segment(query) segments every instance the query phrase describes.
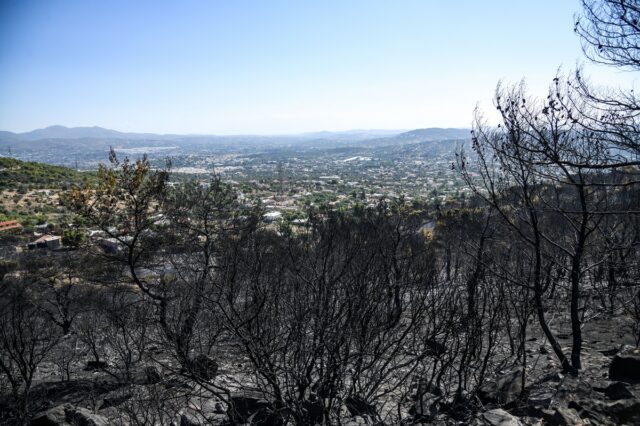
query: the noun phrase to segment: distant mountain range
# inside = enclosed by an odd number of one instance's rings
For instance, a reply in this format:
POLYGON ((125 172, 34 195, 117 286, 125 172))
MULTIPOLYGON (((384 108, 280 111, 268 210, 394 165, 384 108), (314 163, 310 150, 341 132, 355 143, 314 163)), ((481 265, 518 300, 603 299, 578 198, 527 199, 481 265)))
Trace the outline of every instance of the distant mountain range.
POLYGON ((470 138, 470 129, 448 128, 430 128, 407 131, 395 130, 353 130, 338 132, 324 131, 290 135, 186 135, 121 132, 99 127, 76 127, 53 126, 19 134, 0 130, 0 157, 9 157, 22 160, 69 166, 84 169, 95 169, 99 163, 108 158, 109 149, 113 148, 121 156, 147 154, 151 159, 161 162, 169 158, 190 157, 197 158, 217 156, 222 157, 229 155, 258 156, 281 159, 343 153, 351 155, 378 156, 396 155, 413 156, 428 153, 438 155, 452 152, 462 143, 470 138))
POLYGON ((135 133, 121 132, 96 126, 90 127, 68 127, 57 125, 22 133, 16 133, 5 131, 0 131, 0 140, 11 139, 15 141, 31 141, 49 139, 117 139, 130 140, 153 139, 164 139, 178 137, 178 135, 160 135, 148 133, 135 133))
POLYGON ((280 139, 353 141, 374 140, 378 142, 384 139, 397 139, 405 142, 435 140, 469 138, 469 130, 457 128, 431 128, 412 130, 407 132, 400 130, 354 130, 335 132, 328 131, 314 132, 292 135, 269 136, 249 135, 220 136, 216 135, 185 135, 121 132, 96 126, 92 127, 68 127, 57 125, 22 133, 16 133, 5 131, 0 131, 0 142, 15 142, 49 140, 66 140, 89 139, 133 141, 163 141, 193 139, 219 139, 232 140, 237 138, 248 139, 280 139))

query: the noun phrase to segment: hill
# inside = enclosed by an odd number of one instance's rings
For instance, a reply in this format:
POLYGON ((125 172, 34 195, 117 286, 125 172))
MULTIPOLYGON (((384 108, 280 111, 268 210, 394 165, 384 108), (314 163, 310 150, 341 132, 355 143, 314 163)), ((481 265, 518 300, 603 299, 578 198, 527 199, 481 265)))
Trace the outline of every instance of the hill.
POLYGON ((457 128, 432 128, 418 129, 404 132, 395 130, 376 130, 323 131, 298 134, 268 135, 184 135, 123 132, 96 126, 90 127, 68 127, 55 125, 44 128, 22 133, 15 133, 7 131, 0 131, 0 141, 10 142, 52 140, 102 139, 111 140, 158 140, 207 139, 233 140, 240 139, 276 140, 289 139, 304 141, 313 140, 359 141, 395 138, 402 140, 435 140, 465 138, 469 138, 469 130, 457 128))
POLYGON ((470 138, 470 130, 462 128, 434 128, 418 129, 402 133, 394 137, 401 140, 427 141, 432 140, 461 139, 466 139, 470 138))
POLYGON ((37 189, 54 189, 61 188, 68 185, 82 183, 84 180, 93 178, 94 174, 87 172, 79 172, 69 168, 65 167, 33 162, 27 162, 5 157, 0 157, 0 190, 10 189, 14 189, 24 185, 37 189))
POLYGON ((128 140, 151 139, 161 139, 170 138, 177 135, 160 135, 148 133, 127 133, 95 126, 89 127, 68 127, 59 125, 55 125, 44 128, 22 133, 16 133, 5 131, 0 131, 0 139, 4 140, 23 141, 31 141, 57 139, 121 139, 128 140))

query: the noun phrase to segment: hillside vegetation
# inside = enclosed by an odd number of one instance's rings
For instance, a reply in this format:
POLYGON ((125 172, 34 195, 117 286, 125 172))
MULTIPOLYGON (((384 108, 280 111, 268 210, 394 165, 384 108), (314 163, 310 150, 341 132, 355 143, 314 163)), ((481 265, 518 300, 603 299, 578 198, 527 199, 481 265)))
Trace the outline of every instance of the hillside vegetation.
POLYGON ((81 172, 65 167, 51 165, 33 162, 27 162, 11 158, 4 157, 0 157, 0 190, 15 190, 21 187, 32 189, 61 189, 69 186, 73 184, 79 184, 88 179, 92 179, 95 176, 89 172, 81 172))

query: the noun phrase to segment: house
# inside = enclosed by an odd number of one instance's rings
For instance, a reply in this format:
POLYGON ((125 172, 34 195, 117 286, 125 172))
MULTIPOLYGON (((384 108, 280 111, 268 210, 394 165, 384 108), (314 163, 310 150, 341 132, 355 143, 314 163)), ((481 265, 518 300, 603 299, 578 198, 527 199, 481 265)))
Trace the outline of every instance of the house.
POLYGON ((28 249, 32 250, 37 248, 48 249, 52 250, 61 247, 61 237, 59 236, 48 235, 44 235, 36 240, 28 244, 28 249))
POLYGON ((262 218, 265 223, 270 223, 275 221, 281 218, 282 217, 282 213, 278 211, 274 211, 264 214, 262 218))
POLYGON ((18 221, 14 220, 9 220, 11 221, 6 221, 0 222, 0 232, 11 231, 18 231, 22 230, 22 226, 18 221))

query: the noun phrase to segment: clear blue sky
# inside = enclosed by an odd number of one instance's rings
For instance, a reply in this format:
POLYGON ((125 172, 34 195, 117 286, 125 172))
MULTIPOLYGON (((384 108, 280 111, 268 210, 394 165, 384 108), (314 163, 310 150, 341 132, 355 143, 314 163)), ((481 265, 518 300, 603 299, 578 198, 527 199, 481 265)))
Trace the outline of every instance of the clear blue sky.
MULTIPOLYGON (((525 77, 532 92, 542 93, 560 65, 568 70, 584 59, 572 30, 573 14, 580 9, 577 0, 434 1, 430 0, 320 0, 316 1, 242 0, 194 1, 0 0, 0 130, 25 131, 54 124, 73 126, 96 125, 126 131, 233 134, 269 134, 364 128, 408 129, 435 126, 469 127, 476 102, 489 109, 493 91, 498 80, 515 81, 525 77)), ((594 80, 614 85, 629 84, 633 76, 610 68, 588 66, 594 80)))

